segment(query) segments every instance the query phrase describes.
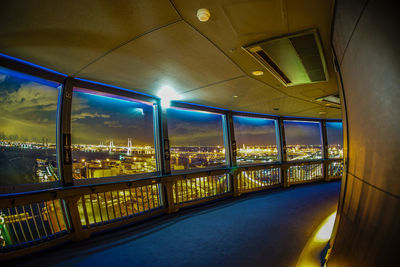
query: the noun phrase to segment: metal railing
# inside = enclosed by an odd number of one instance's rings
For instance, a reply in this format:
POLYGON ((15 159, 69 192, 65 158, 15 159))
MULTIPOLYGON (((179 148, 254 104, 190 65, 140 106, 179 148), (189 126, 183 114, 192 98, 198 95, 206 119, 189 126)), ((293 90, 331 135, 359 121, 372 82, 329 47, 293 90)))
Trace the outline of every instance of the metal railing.
POLYGON ((281 170, 279 166, 274 165, 270 166, 266 165, 267 166, 248 167, 242 168, 244 167, 238 169, 236 178, 237 180, 239 193, 242 193, 256 191, 271 187, 280 185, 282 184, 281 175, 281 170))
POLYGON ((328 163, 327 166, 327 175, 329 179, 337 179, 342 177, 343 176, 344 166, 343 161, 339 160, 341 161, 333 161, 328 163))
POLYGON ((301 163, 294 163, 294 165, 290 164, 287 169, 287 175, 288 183, 290 184, 294 184, 307 182, 324 178, 323 173, 323 163, 305 162, 301 163))
POLYGON ((92 233, 112 228, 162 214, 176 212, 181 208, 218 199, 266 189, 274 187, 317 181, 321 179, 327 180, 336 178, 343 173, 343 163, 341 159, 301 162, 294 162, 259 165, 220 169, 209 171, 196 171, 189 174, 178 174, 128 181, 94 185, 86 185, 7 195, 0 196, 0 227, 2 239, 0 249, 2 259, 11 258, 46 248, 67 240, 78 241, 89 237, 92 233))
POLYGON ((212 198, 217 198, 222 196, 229 192, 229 183, 228 172, 225 170, 218 172, 210 172, 186 175, 181 177, 177 177, 174 182, 172 187, 173 193, 173 202, 175 206, 180 207, 196 204, 200 201, 205 200, 212 198))

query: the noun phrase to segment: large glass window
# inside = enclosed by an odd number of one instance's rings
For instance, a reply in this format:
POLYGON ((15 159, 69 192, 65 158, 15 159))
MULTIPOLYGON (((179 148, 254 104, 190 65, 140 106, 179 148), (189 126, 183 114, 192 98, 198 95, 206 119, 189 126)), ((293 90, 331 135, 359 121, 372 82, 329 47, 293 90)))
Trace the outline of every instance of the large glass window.
POLYGON ((221 166, 226 164, 223 130, 223 115, 218 114, 173 108, 169 108, 167 111, 168 126, 171 154, 171 169, 174 171, 195 168, 200 168, 221 166))
POLYGON ((327 137, 328 145, 328 157, 331 158, 343 158, 343 133, 342 122, 326 122, 327 137))
POLYGON ((298 160, 321 159, 322 157, 322 151, 320 129, 320 122, 314 122, 296 121, 286 120, 284 122, 286 142, 287 160, 290 161, 298 160))
POLYGON ((73 175, 74 179, 83 179, 107 177, 123 175, 129 175, 141 173, 147 173, 156 171, 156 162, 154 145, 153 124, 153 107, 151 104, 139 102, 132 99, 120 97, 116 95, 106 94, 90 90, 75 88, 73 93, 72 110, 72 143, 73 175))
POLYGON ((60 84, 44 80, 2 68, 0 68, 0 185, 28 184, 46 182, 57 181, 56 140, 56 120, 57 114, 58 88, 60 84))
POLYGON ((233 117, 235 138, 237 146, 237 163, 240 164, 273 162, 278 160, 278 155, 276 142, 275 125, 275 120, 270 119, 235 116, 233 117))

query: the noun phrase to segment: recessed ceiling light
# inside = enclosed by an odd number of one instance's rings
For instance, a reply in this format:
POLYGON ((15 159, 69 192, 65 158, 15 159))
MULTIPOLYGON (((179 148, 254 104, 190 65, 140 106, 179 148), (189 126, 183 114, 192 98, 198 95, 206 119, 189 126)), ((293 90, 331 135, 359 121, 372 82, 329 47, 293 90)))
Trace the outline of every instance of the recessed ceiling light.
POLYGON ((197 16, 199 20, 199 21, 203 22, 207 22, 209 20, 210 16, 211 15, 209 10, 205 8, 202 8, 197 11, 197 16))
POLYGON ((326 114, 326 112, 324 111, 320 111, 319 114, 326 114))
POLYGON ((232 96, 235 98, 238 98, 238 96, 236 95, 232 96))
POLYGON ((181 100, 182 98, 172 87, 168 86, 162 86, 159 91, 158 90, 157 96, 161 98, 161 105, 163 108, 167 108, 170 106, 170 102, 173 100, 181 100))
POLYGON ((260 76, 264 74, 264 72, 260 70, 255 70, 257 71, 253 71, 252 74, 255 76, 260 76))

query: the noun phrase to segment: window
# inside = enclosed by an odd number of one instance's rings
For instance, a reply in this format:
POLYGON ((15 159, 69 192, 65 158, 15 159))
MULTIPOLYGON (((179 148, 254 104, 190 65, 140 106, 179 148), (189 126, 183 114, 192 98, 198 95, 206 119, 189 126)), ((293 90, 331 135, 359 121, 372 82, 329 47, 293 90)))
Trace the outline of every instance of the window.
POLYGON ((301 160, 322 159, 322 151, 320 129, 320 122, 311 122, 297 121, 285 120, 284 123, 286 143, 287 159, 289 161, 301 160))
POLYGON ((328 145, 328 157, 331 158, 343 158, 343 132, 342 123, 340 122, 326 122, 327 137, 328 145))
POLYGON ((0 175, 0 186, 39 183, 58 181, 57 172, 56 147, 56 130, 57 104, 60 84, 52 82, 2 68, 0 68, 0 175))
POLYGON ((223 129, 223 115, 205 112, 194 111, 175 108, 169 108, 167 111, 168 126, 171 154, 171 170, 175 171, 179 170, 221 166, 226 164, 223 129))
POLYGON ((237 146, 237 164, 257 163, 261 163, 278 161, 278 154, 276 142, 275 124, 275 120, 269 119, 237 116, 233 116, 235 138, 237 146))
POLYGON ((123 175, 131 175, 141 173, 156 172, 156 164, 153 131, 153 107, 151 104, 139 102, 134 100, 117 96, 79 88, 75 88, 73 93, 71 125, 72 139, 73 179, 83 179, 107 177, 123 175))

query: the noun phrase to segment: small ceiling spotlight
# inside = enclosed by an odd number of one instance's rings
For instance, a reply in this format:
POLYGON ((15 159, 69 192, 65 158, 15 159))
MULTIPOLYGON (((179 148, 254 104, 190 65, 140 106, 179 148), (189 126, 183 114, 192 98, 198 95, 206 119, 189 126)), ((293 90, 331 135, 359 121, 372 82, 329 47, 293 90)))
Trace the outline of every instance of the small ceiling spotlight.
POLYGON ((205 8, 202 8, 197 11, 197 16, 199 20, 199 21, 203 22, 207 22, 209 19, 211 15, 209 10, 205 8))
POLYGON ((167 108, 170 107, 170 102, 173 100, 178 100, 182 99, 182 96, 177 93, 172 87, 168 86, 162 86, 158 92, 157 95, 161 100, 161 105, 163 108, 167 108))
POLYGON ((235 98, 238 98, 238 96, 236 95, 232 96, 235 98))
POLYGON ((252 74, 252 75, 256 76, 260 76, 264 74, 264 72, 260 70, 255 70, 257 71, 253 71, 252 74))
POLYGON ((326 114, 326 111, 320 111, 319 114, 326 114))

